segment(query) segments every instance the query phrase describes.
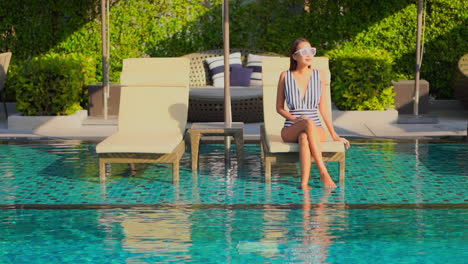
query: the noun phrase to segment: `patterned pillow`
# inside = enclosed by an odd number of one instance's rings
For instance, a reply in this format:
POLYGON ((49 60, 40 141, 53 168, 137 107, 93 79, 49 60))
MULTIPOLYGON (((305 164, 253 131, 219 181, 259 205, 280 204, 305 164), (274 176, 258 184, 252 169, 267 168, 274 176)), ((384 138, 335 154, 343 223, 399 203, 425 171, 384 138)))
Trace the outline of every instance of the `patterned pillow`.
MULTIPOLYGON (((224 56, 220 56, 216 57, 206 58, 205 60, 209 67, 210 71, 210 75, 213 81, 213 85, 216 87, 224 87, 224 56)), ((231 68, 234 67, 242 67, 241 54, 240 52, 238 52, 230 54, 229 59, 229 63, 231 68)))
POLYGON ((262 64, 263 58, 266 56, 261 56, 252 54, 248 54, 246 67, 254 69, 253 70, 253 72, 251 76, 251 86, 262 86, 262 64))

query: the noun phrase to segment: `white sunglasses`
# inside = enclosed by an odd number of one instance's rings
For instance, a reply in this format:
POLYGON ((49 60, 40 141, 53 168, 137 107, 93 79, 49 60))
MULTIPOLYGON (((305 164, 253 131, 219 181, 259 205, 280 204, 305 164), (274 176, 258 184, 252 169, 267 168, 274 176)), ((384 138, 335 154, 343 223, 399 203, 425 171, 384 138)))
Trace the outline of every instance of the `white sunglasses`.
POLYGON ((294 54, 298 54, 299 53, 302 57, 309 56, 315 56, 316 52, 316 48, 312 47, 310 48, 306 48, 300 49, 295 52, 294 53, 294 54))

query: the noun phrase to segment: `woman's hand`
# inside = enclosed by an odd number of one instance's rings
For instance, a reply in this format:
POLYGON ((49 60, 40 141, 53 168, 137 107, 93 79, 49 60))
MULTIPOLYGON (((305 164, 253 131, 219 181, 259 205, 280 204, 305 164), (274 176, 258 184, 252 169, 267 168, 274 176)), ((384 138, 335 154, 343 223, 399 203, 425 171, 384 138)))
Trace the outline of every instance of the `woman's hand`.
POLYGON ((296 123, 302 120, 306 120, 308 118, 305 116, 299 116, 301 117, 297 117, 291 121, 294 123, 296 123))
POLYGON ((350 146, 350 142, 346 139, 342 137, 340 137, 337 135, 336 134, 333 138, 334 141, 339 141, 344 143, 347 150, 350 146))

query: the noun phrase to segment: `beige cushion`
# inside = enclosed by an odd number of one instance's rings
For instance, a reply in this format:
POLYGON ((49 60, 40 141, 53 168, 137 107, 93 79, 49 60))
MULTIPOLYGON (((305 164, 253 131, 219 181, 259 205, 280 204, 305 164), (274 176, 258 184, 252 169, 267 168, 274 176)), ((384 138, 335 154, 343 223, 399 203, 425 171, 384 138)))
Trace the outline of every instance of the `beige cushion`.
MULTIPOLYGON (((299 152, 299 147, 297 143, 286 143, 281 139, 280 129, 277 133, 276 131, 267 131, 266 136, 266 142, 268 143, 269 151, 273 153, 292 152, 299 152), (269 132, 274 132, 270 134, 269 132)), ((333 141, 326 141, 322 143, 322 152, 344 152, 345 150, 343 142, 333 141)))
POLYGON ((189 65, 189 60, 186 58, 129 58, 123 60, 123 66, 121 76, 121 85, 145 85, 170 86, 185 86, 189 81, 189 73, 190 69, 189 66, 185 67, 185 65, 189 65))
POLYGON ((167 133, 159 133, 157 134, 145 132, 135 133, 126 133, 118 132, 105 139, 105 140, 97 145, 96 149, 97 153, 162 153, 160 154, 171 153, 183 138, 181 134, 167 133))
POLYGON ((125 86, 121 88, 121 96, 119 114, 119 132, 132 133, 138 133, 142 131, 150 132, 155 134, 159 133, 168 132, 179 134, 183 133, 186 125, 188 109, 188 86, 182 87, 150 86, 125 86))
MULTIPOLYGON (((281 138, 280 134, 282 127, 283 129, 285 119, 276 112, 276 107, 277 87, 281 73, 288 70, 290 62, 289 58, 264 58, 262 66, 263 82, 264 125, 266 132, 266 141, 269 147, 270 152, 298 152, 298 144, 294 143, 284 143, 281 138)), ((329 99, 330 113, 331 115, 330 82, 330 72, 328 68, 328 57, 314 57, 312 64, 312 67, 322 70, 325 78, 325 84, 329 99)), ((322 152, 345 152, 344 143, 332 141, 328 129, 325 129, 327 137, 327 141, 322 144, 322 152)), ((326 126, 320 114, 319 116, 322 120, 322 124, 326 126)))

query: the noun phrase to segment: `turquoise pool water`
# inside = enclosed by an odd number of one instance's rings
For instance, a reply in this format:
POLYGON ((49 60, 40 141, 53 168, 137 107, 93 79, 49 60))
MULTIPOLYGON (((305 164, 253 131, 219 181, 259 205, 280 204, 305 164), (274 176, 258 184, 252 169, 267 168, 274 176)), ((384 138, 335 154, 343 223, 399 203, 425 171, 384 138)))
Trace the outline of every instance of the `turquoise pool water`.
MULTIPOLYGON (((0 147, 0 263, 162 263, 170 261, 196 263, 466 263, 468 238, 465 228, 467 224, 468 147, 467 143, 369 143, 355 144, 347 153, 346 181, 333 191, 323 189, 313 168, 311 183, 314 189, 306 193, 298 189, 297 166, 285 164, 274 167, 272 184, 266 184, 260 164, 259 145, 245 145, 245 169, 238 172, 234 152, 230 167, 225 168, 223 145, 202 145, 198 176, 191 173, 189 152, 182 158, 180 184, 173 185, 169 167, 161 165, 139 167, 135 175, 130 176, 130 169, 125 165, 112 165, 112 175, 105 184, 99 184, 97 159, 94 143, 70 142, 35 142, 37 143, 5 142, 0 147)), ((329 171, 337 180, 338 164, 328 163, 329 171)))

